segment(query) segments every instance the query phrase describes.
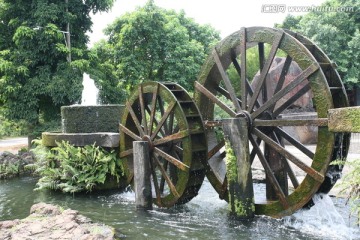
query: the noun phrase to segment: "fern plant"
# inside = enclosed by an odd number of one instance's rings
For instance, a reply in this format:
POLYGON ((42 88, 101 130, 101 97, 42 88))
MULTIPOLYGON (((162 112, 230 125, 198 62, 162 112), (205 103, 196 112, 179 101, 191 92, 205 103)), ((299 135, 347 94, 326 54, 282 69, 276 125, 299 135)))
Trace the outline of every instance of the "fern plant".
POLYGON ((95 187, 105 183, 105 182, 111 178, 115 180, 118 184, 123 173, 122 166, 114 151, 109 152, 95 145, 90 145, 83 147, 76 147, 66 142, 62 142, 50 150, 47 149, 41 145, 38 145, 34 150, 35 156, 37 157, 36 168, 36 173, 41 177, 38 182, 35 190, 48 189, 72 193, 83 191, 92 191, 95 187))
MULTIPOLYGON (((357 160, 350 161, 346 161, 346 166, 347 165, 348 165, 350 170, 342 177, 342 182, 338 184, 341 189, 340 193, 344 193, 347 194, 347 203, 350 203, 351 211, 351 213, 357 216, 358 222, 358 226, 360 223, 360 159, 355 159, 357 160)), ((345 160, 338 160, 331 163, 333 164, 345 165, 345 160)))
POLYGON ((4 179, 19 175, 20 171, 20 163, 18 162, 16 163, 8 163, 0 164, 0 179, 4 179))

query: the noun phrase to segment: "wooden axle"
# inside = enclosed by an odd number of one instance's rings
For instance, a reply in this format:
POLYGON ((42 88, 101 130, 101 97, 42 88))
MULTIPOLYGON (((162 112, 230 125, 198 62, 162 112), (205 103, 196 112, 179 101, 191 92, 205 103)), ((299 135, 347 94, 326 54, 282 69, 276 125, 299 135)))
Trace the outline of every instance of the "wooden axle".
MULTIPOLYGON (((360 132, 360 107, 347 107, 345 108, 340 108, 330 109, 328 112, 328 118, 306 119, 280 119, 266 120, 256 119, 252 122, 254 127, 266 127, 297 126, 327 126, 330 132, 360 132)), ((218 127, 222 127, 222 121, 220 120, 218 121, 205 121, 204 124, 207 128, 218 127)))

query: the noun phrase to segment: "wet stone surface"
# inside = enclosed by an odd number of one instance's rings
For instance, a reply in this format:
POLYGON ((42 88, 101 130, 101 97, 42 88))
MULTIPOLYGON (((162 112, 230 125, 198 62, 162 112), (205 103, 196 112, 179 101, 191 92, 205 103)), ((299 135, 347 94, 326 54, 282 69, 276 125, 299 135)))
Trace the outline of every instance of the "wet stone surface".
POLYGON ((0 222, 0 239, 6 240, 15 239, 36 239, 40 240, 51 239, 68 239, 91 240, 111 240, 116 238, 114 236, 115 232, 113 228, 102 224, 93 223, 90 219, 80 215, 77 211, 69 209, 63 210, 59 207, 54 205, 43 203, 39 203, 31 206, 30 214, 27 218, 20 220, 19 219, 0 222))

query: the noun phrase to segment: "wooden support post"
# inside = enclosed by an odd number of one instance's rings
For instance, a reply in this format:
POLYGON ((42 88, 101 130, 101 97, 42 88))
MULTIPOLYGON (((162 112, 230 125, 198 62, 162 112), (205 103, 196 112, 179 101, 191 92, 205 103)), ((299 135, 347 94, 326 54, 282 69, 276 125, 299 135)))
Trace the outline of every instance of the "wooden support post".
POLYGON ((254 194, 252 180, 251 166, 249 150, 248 131, 248 125, 247 120, 244 116, 239 118, 223 119, 223 128, 226 141, 226 159, 227 175, 229 194, 229 206, 231 213, 229 214, 241 219, 246 219, 253 218, 255 209, 254 200, 254 194))
POLYGON ((149 151, 149 143, 146 141, 133 141, 134 163, 134 177, 135 199, 135 204, 137 209, 141 209, 150 210, 152 209, 152 203, 151 180, 150 158, 149 151))

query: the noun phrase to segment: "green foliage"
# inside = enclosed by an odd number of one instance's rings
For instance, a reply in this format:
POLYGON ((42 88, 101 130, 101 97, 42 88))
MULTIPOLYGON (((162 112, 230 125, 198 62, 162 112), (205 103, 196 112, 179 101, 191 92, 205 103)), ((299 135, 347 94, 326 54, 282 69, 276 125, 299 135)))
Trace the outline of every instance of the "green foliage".
POLYGON ((118 80, 119 79, 116 73, 116 67, 114 63, 114 46, 104 41, 99 41, 101 42, 96 43, 89 53, 89 67, 87 71, 94 80, 96 85, 99 90, 99 103, 106 104, 123 103, 126 98, 126 91, 123 82, 118 80))
POLYGON ((19 175, 20 171, 20 162, 15 162, 17 163, 0 163, 0 179, 5 179, 13 177, 19 175))
POLYGON ((12 121, 5 118, 0 114, 0 139, 6 137, 24 136, 25 135, 27 134, 27 126, 26 122, 22 121, 12 121))
POLYGON ((100 56, 99 51, 95 50, 101 62, 107 63, 110 72, 120 79, 120 83, 114 85, 130 91, 137 84, 147 80, 158 81, 170 81, 179 83, 187 89, 193 89, 193 83, 208 52, 212 45, 220 39, 218 32, 208 25, 202 26, 196 23, 191 18, 186 18, 184 12, 177 13, 173 11, 166 10, 156 6, 153 1, 148 1, 145 6, 138 8, 134 12, 125 14, 119 18, 107 28, 105 32, 109 38, 108 42, 100 42, 95 48, 106 49, 107 57, 100 56))
POLYGON ((340 183, 338 185, 341 189, 341 193, 349 194, 348 195, 348 200, 350 203, 351 208, 351 212, 357 216, 359 222, 358 222, 360 225, 360 159, 355 159, 357 160, 350 161, 346 161, 346 162, 341 160, 332 162, 332 164, 338 164, 343 165, 345 164, 349 167, 350 171, 343 176, 340 183))
POLYGON ((0 0, 0 104, 2 105, 4 117, 11 120, 25 120, 28 124, 30 130, 39 123, 41 117, 44 121, 60 119, 60 106, 73 104, 80 101, 82 86, 82 74, 85 68, 89 66, 87 62, 87 48, 88 38, 86 32, 91 30, 92 23, 90 13, 109 10, 113 4, 114 0, 82 0, 60 1, 38 0, 0 0), (72 64, 66 61, 70 50, 65 43, 65 33, 68 23, 70 27, 72 64))
POLYGON ((320 6, 329 7, 353 7, 347 11, 314 11, 299 17, 288 16, 283 23, 275 26, 290 29, 301 33, 305 36, 313 40, 338 66, 337 69, 348 89, 354 86, 359 86, 360 82, 360 31, 360 2, 356 0, 328 0, 320 6))
POLYGON ((37 160, 35 172, 40 175, 36 190, 46 189, 57 190, 73 193, 83 191, 91 191, 95 187, 106 182, 110 177, 114 178, 118 183, 122 174, 122 166, 114 151, 108 152, 94 145, 90 145, 83 147, 75 147, 66 142, 62 142, 57 145, 59 146, 49 150, 40 144, 33 151, 35 154, 37 160))

